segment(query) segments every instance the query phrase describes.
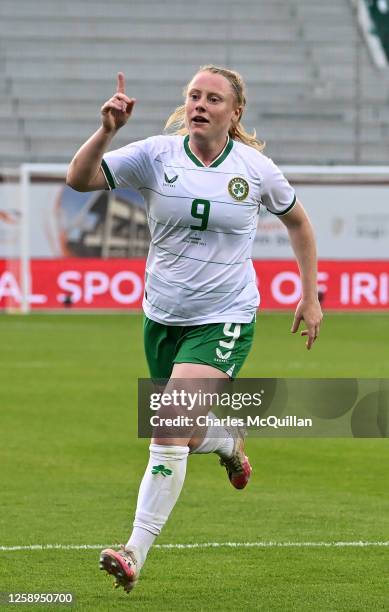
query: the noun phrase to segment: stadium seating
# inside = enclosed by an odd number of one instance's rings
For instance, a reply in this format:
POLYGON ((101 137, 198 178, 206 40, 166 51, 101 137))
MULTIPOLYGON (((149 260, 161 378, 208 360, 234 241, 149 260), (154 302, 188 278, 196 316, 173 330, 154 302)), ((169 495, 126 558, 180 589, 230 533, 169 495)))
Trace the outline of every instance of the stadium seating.
POLYGON ((166 118, 182 100, 182 87, 200 65, 211 62, 240 70, 247 82, 249 103, 244 122, 248 129, 256 129, 257 135, 268 142, 267 151, 278 163, 387 163, 389 156, 389 75, 374 66, 358 28, 351 0, 260 0, 237 3, 230 0, 194 0, 190 2, 145 0, 131 3, 121 0, 70 0, 65 3, 59 0, 2 0, 0 7, 0 35, 2 41, 0 95, 0 127, 3 137, 0 144, 0 165, 4 167, 24 161, 67 162, 77 148, 98 125, 100 105, 113 93, 117 70, 126 72, 128 93, 138 99, 133 121, 117 136, 114 146, 161 132, 166 118))

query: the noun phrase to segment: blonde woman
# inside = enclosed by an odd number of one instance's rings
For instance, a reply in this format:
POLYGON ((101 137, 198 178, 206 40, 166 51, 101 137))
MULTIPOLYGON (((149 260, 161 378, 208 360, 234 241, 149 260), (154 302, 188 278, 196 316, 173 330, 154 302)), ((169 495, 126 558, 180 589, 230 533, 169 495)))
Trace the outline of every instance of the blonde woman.
MULTIPOLYGON (((101 108, 102 126, 77 152, 69 167, 66 183, 80 192, 131 186, 139 190, 145 198, 151 241, 147 262, 143 306, 145 314, 144 334, 146 355, 152 379, 170 379, 167 388, 174 388, 174 380, 206 379, 227 380, 236 377, 250 350, 259 298, 251 255, 259 206, 263 205, 285 223, 299 265, 302 282, 302 297, 296 310, 291 332, 296 332, 303 320, 306 327, 300 334, 307 337, 306 345, 309 350, 318 336, 322 315, 317 296, 315 243, 311 225, 291 186, 274 163, 262 154, 263 144, 246 132, 241 122, 246 103, 243 79, 234 71, 209 65, 200 68, 185 88, 185 103, 168 118, 167 127, 175 130, 174 134, 155 136, 107 153, 108 146, 118 130, 126 124, 133 111, 136 99, 126 96, 124 74, 118 73, 117 93, 101 108)), ((150 459, 140 487, 133 529, 127 544, 118 551, 106 549, 100 555, 100 567, 114 576, 117 585, 129 591, 135 586, 149 550, 166 521, 178 498, 183 485, 189 453, 217 453, 233 487, 244 489, 250 477, 251 467, 245 452, 242 430, 226 430, 222 437, 213 437, 211 425, 204 439, 194 438, 191 428, 167 438, 155 434, 150 447, 150 459)), ((196 413, 209 413, 204 407, 196 413)))

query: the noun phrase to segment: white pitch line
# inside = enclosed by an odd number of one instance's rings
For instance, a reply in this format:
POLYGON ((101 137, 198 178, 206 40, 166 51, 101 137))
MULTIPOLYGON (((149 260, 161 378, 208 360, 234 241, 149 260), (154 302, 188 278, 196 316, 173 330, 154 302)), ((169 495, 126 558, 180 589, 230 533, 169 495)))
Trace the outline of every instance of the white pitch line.
MULTIPOLYGON (((221 548, 225 547, 232 548, 335 548, 358 547, 389 547, 389 541, 378 541, 374 542, 366 541, 343 541, 325 542, 321 541, 315 542, 278 542, 268 541, 266 542, 215 542, 184 544, 157 544, 153 548, 162 549, 190 549, 213 548, 221 548)), ((4 552, 23 551, 46 550, 97 550, 105 548, 110 548, 118 546, 117 544, 38 544, 30 545, 0 546, 0 551, 4 552)))

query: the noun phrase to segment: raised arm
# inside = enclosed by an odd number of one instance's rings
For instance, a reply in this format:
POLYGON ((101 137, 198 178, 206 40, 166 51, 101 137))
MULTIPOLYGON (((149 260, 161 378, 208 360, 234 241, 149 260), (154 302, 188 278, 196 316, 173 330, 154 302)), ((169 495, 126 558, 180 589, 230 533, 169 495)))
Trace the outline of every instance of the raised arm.
POLYGON ((321 321, 323 317, 320 304, 318 300, 317 283, 317 260, 315 240, 311 224, 300 202, 297 202, 290 212, 280 218, 288 230, 289 236, 298 264, 300 272, 302 284, 302 297, 297 306, 294 319, 291 330, 293 333, 297 332, 301 322, 305 321, 306 329, 301 332, 301 336, 307 336, 306 346, 308 350, 312 348, 313 343, 319 335, 321 321))
POLYGON ((104 154, 109 144, 119 129, 126 124, 131 115, 136 99, 127 97, 125 93, 125 81, 124 74, 119 72, 117 76, 117 90, 114 96, 107 101, 101 108, 101 117, 102 125, 80 148, 75 155, 70 163, 67 174, 66 180, 66 184, 70 186, 75 190, 84 192, 105 189, 107 185, 104 175, 101 169, 101 162, 104 154))

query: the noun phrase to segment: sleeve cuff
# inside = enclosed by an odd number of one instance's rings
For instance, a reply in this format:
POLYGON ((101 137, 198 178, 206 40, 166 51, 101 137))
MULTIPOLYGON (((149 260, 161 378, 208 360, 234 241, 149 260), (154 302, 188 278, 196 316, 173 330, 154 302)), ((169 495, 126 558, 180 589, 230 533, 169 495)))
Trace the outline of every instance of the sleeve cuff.
POLYGON ((101 163, 101 168, 107 183, 109 190, 112 190, 116 188, 115 182, 112 174, 105 160, 103 159, 101 163))
POLYGON ((289 212, 294 206, 296 204, 297 198, 295 194, 292 202, 286 209, 281 212, 268 211, 277 216, 282 216, 289 212))

